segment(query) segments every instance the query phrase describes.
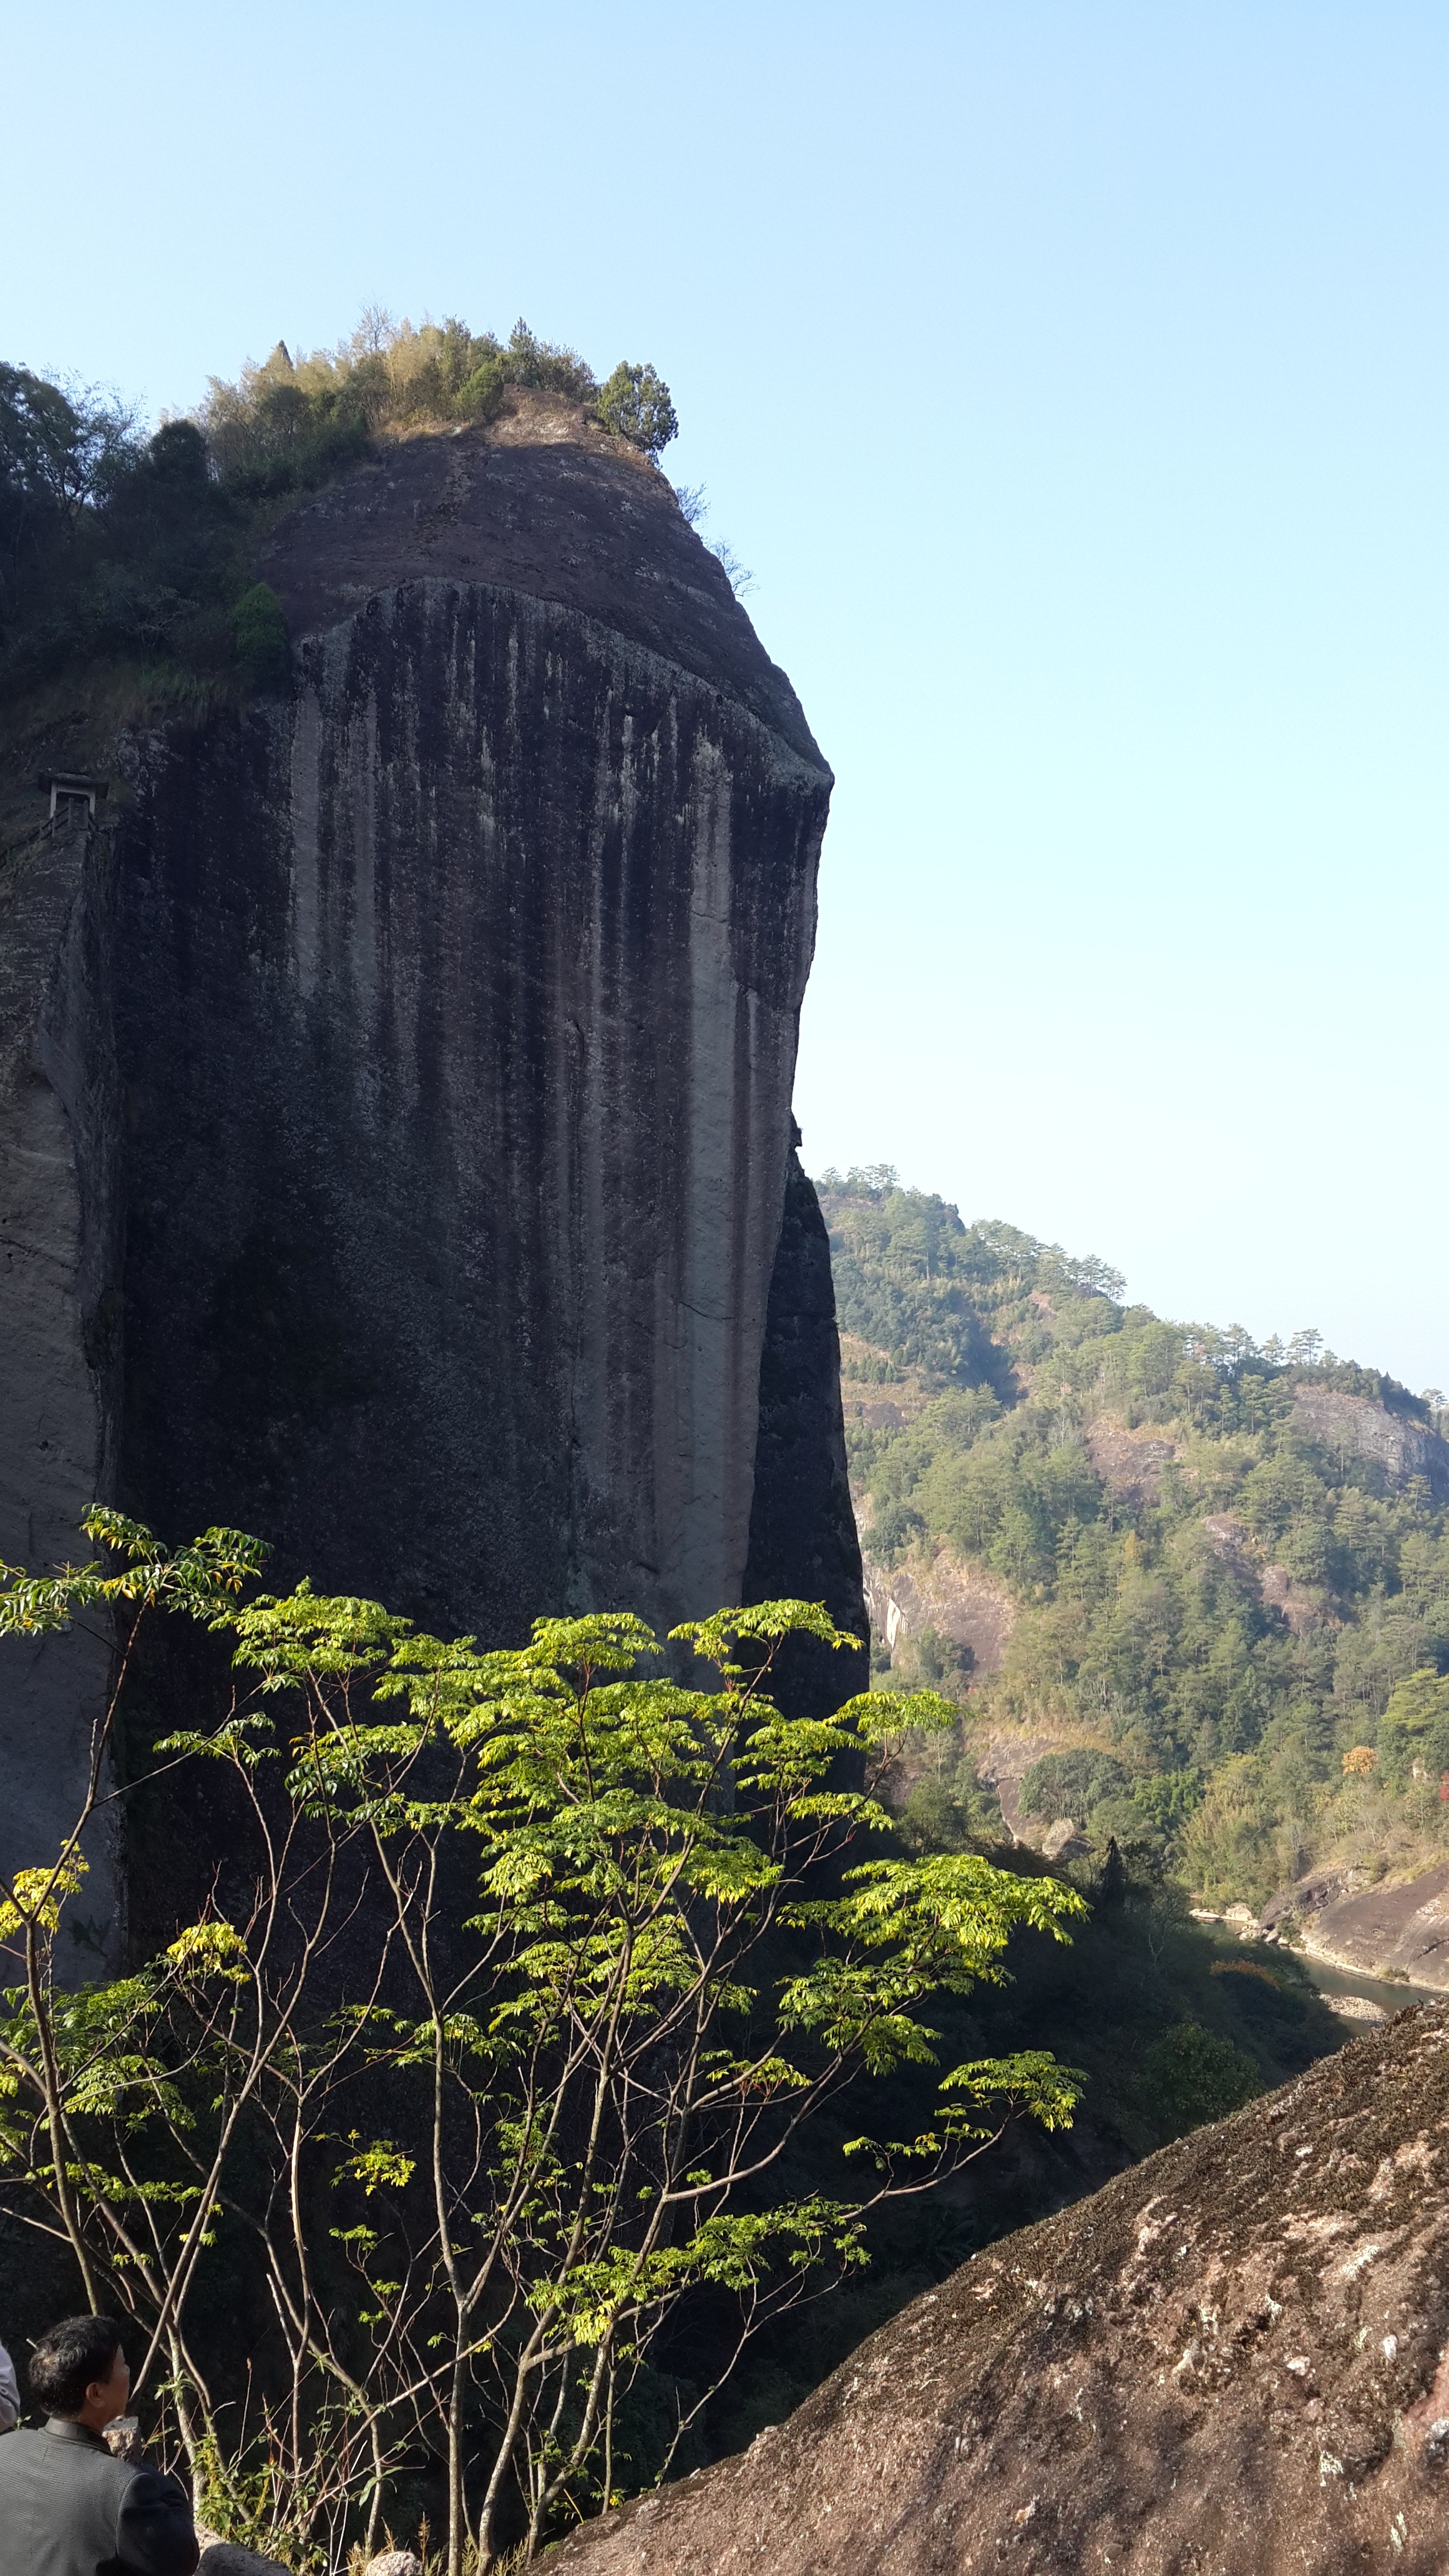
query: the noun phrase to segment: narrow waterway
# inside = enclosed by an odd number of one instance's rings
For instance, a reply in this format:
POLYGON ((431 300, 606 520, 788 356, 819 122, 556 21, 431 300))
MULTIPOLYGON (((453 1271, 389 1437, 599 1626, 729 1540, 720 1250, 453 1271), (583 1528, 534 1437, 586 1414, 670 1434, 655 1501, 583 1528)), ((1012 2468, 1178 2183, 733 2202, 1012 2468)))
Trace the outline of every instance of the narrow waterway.
MULTIPOLYGON (((1222 1958, 1250 1961, 1270 1968, 1275 1958, 1294 1958, 1329 2003, 1337 1996, 1355 1995, 1377 2005, 1389 2015, 1416 2003, 1449 2000, 1443 1991, 1409 1983, 1384 1980, 1319 1961, 1300 1948, 1280 1949, 1253 1941, 1244 1943, 1235 1938, 1227 1926, 1208 1925, 1214 1948, 1222 1958)), ((1345 2017, 1346 2032, 1353 2026, 1345 2017)))
POLYGON ((1364 1998, 1382 2007, 1387 2014, 1401 2011, 1408 2005, 1446 1999, 1442 1991, 1407 1983, 1381 1981, 1369 1976, 1331 1966, 1312 1957, 1301 1949, 1293 1952, 1314 1983, 1330 2002, 1335 1995, 1352 1995, 1364 1998))

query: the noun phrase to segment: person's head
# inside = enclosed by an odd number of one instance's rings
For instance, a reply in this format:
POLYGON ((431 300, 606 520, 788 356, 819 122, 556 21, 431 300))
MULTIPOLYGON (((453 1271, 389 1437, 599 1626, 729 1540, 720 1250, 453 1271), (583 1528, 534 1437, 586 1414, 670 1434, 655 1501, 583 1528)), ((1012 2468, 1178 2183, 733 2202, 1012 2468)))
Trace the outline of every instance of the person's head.
POLYGON ((121 2328, 113 2321, 93 2314, 67 2318, 42 2335, 33 2347, 28 2368, 29 2386, 36 2400, 52 2416, 81 2422, 96 2432, 125 2411, 131 2376, 122 2348, 121 2328))

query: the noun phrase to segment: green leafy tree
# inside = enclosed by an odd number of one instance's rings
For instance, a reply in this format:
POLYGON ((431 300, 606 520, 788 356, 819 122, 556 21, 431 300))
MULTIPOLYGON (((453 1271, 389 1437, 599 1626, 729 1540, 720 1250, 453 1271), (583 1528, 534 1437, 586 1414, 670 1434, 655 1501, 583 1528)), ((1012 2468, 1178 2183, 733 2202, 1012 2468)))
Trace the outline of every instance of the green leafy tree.
POLYGON ((1228 2040, 1188 2019, 1169 2030, 1144 2052, 1141 2089, 1144 2101, 1167 2112, 1180 2130, 1223 2118, 1242 2107, 1263 2089, 1261 2075, 1250 2057, 1228 2040))
POLYGON ((1396 1683, 1378 1728, 1378 1746, 1386 1776, 1396 1787, 1404 1787, 1418 1766, 1419 1773, 1436 1781, 1449 1772, 1449 1678, 1429 1666, 1418 1670, 1396 1683))
MULTIPOLYGON (((257 1550, 220 1532, 173 1561, 141 1527, 94 1515, 125 1570, 0 1577, 0 1633, 28 1634, 105 1601, 135 1620, 173 1606, 229 1634, 237 1687, 212 1723, 170 1739, 161 1756, 227 1777, 253 1895, 241 1911, 208 1910, 128 1979, 64 1996, 54 1981, 55 1932, 81 1867, 80 1840, 8 1887, 0 1930, 27 1962, 0 2033, 5 2092, 0 2171, 11 2214, 67 2240, 92 2303, 125 2308, 139 2323, 138 2386, 166 2362, 169 2409, 194 2474, 226 2526, 332 2565, 359 2519, 370 2547, 404 2454, 434 2459, 447 2485, 450 2576, 472 2543, 482 2564, 621 2489, 620 2407, 679 2302, 708 2289, 738 2320, 713 2382, 761 2327, 863 2259, 861 2231, 872 2208, 928 2190, 983 2152, 1017 2111, 1055 2128, 1070 2120, 1077 2079, 1039 2049, 937 2067, 933 2001, 1002 1979, 1006 1942, 1023 1927, 1063 1940, 1083 1902, 1058 1880, 1005 1875, 973 1851, 901 1857, 874 1783, 902 1726, 950 1729, 956 1710, 933 1696, 863 1695, 825 1721, 788 1719, 769 1695, 774 1657, 791 1635, 848 1644, 818 1606, 792 1601, 726 1612, 672 1632, 705 1688, 671 1679, 666 1645, 629 1614, 540 1623, 515 1653, 424 1636, 374 1602, 294 1593, 237 1600, 257 1550), (241 2246, 278 2323, 255 2357, 251 2433, 239 2432, 208 2338, 218 2276, 241 2246), (827 2105, 851 2136, 833 2189, 791 2186, 795 2143, 827 2105), (891 2135, 890 2077, 935 2069, 934 2105, 925 2126, 891 2135)), ((678 2409, 677 2444, 708 2391, 678 2409)))
POLYGON ((121 405, 90 394, 66 391, 22 368, 0 363, 0 616, 9 621, 23 597, 26 573, 48 573, 83 511, 102 499, 136 455, 133 416, 121 405))

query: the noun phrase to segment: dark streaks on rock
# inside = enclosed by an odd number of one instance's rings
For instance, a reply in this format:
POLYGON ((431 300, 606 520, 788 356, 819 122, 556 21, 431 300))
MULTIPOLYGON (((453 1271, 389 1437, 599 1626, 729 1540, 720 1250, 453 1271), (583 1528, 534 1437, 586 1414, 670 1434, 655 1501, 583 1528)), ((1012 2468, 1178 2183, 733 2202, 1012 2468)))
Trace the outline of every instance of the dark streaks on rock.
MULTIPOLYGON (((497 438, 417 439, 293 513, 267 559, 295 638, 290 692, 120 744, 105 823, 72 849, 40 842, 7 875, 11 959, 0 985, 0 1139, 14 1246, 0 1278, 0 1403, 16 1426, 5 1552, 33 1558, 73 1550, 75 1516, 99 1492, 176 1539, 221 1519, 271 1541, 273 1578, 370 1593, 434 1627, 512 1643, 538 1613, 626 1605, 665 1625, 740 1599, 749 1545, 764 1331, 786 1197, 797 1017, 813 947, 816 869, 831 780, 791 691, 659 475, 608 440, 541 415, 497 438)), ((768 1474, 775 1548, 851 1619, 853 1527, 842 1481, 827 1270, 796 1340, 811 1386, 794 1407, 796 1532, 768 1474)), ((3 1726, 12 1777, 79 1686, 49 1640, 3 1726)), ((44 1858, 77 1780, 73 1746, 6 1816, 0 1862, 44 1858)), ((790 1218, 778 1278, 799 1274, 790 1218)))

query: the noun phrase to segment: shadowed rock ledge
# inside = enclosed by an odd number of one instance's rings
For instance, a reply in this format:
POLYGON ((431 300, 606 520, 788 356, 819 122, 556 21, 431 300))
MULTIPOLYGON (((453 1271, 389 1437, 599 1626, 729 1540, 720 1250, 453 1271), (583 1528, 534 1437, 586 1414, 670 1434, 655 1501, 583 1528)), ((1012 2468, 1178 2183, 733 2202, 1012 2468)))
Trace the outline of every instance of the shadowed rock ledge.
POLYGON ((1449 2482, 1449 2006, 1403 2013, 1277 2093, 1159 2153, 1064 2213, 996 2244, 870 2339, 784 2424, 759 2435, 749 2452, 585 2527, 546 2560, 554 2576, 952 2576, 1005 2566, 1024 2576, 1115 2570, 1141 2576, 1349 2576, 1349 2570, 1428 2576, 1442 2568, 1449 2482))
POLYGON ((779 1597, 822 1601, 839 1627, 862 1638, 861 1652, 831 1651, 803 1638, 789 1641, 777 1669, 777 1688, 785 1704, 800 1715, 827 1716, 846 1696, 870 1688, 861 1555, 850 1497, 840 1382, 840 1354, 828 1234, 813 1186, 792 1149, 787 1172, 783 1216, 771 1283, 760 1378, 758 1427, 748 1555, 742 1596, 747 1603, 779 1597))

